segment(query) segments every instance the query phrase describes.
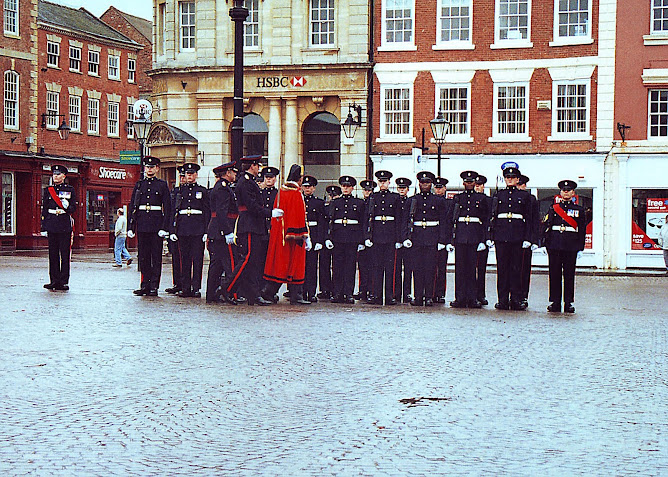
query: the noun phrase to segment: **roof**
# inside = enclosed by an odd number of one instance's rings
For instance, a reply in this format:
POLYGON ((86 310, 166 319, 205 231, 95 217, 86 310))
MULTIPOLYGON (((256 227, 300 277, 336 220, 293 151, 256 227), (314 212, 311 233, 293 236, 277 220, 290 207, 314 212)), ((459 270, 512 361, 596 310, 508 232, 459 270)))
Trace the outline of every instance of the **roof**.
POLYGON ((38 21, 55 27, 70 31, 83 33, 96 38, 110 40, 119 43, 134 47, 141 48, 141 45, 127 37, 100 20, 84 8, 76 9, 40 0, 38 7, 38 21))
POLYGON ((133 27, 143 36, 149 41, 149 45, 152 41, 152 33, 153 23, 149 20, 126 13, 120 10, 113 6, 110 6, 107 11, 113 9, 125 19, 133 27))
POLYGON ((197 144, 198 140, 190 134, 179 128, 162 121, 153 124, 146 143, 151 145, 166 144, 182 144, 184 143, 197 144))

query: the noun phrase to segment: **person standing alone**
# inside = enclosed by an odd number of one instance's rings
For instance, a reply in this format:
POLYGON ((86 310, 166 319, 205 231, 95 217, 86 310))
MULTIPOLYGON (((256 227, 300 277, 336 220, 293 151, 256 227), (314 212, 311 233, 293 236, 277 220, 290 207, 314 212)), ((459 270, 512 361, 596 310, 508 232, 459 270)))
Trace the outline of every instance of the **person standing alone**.
POLYGON ((130 266, 132 262, 132 258, 126 247, 127 227, 127 220, 124 214, 124 209, 120 207, 117 211, 118 218, 115 224, 115 237, 114 252, 115 262, 112 267, 122 267, 122 260, 127 259, 127 265, 130 266))

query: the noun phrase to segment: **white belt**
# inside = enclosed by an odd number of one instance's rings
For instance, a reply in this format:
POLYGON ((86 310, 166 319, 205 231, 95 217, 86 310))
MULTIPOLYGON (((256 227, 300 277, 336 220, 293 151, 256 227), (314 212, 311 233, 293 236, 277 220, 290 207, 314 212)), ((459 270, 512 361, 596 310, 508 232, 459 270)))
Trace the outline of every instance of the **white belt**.
POLYGON ((468 216, 464 217, 460 217, 458 218, 458 222, 473 223, 481 223, 481 222, 480 218, 477 217, 473 217, 468 216))
POLYGON ((414 224, 414 226, 427 227, 437 226, 440 225, 440 221, 416 221, 412 224, 414 224))
POLYGON ((382 215, 384 216, 375 216, 374 219, 376 221, 386 222, 387 221, 394 221, 396 217, 392 216, 386 216, 382 215))
POLYGON ((48 209, 48 212, 51 214, 58 215, 65 214, 66 212, 65 210, 58 208, 54 209, 48 209))
POLYGON ((139 210, 152 211, 160 211, 162 210, 162 206, 154 205, 139 205, 139 210))
POLYGON ((359 222, 358 220, 352 219, 342 218, 344 219, 335 219, 334 222, 336 224, 341 224, 345 225, 350 224, 358 224, 359 222))
POLYGON ((508 213, 502 213, 497 215, 497 218, 502 219, 522 219, 524 218, 522 214, 508 213))
POLYGON ((577 229, 570 226, 563 226, 565 225, 558 226, 554 225, 553 227, 552 225, 552 230, 562 232, 566 231, 571 232, 577 232, 577 229))
POLYGON ((189 215, 187 216, 194 215, 199 215, 203 214, 203 211, 194 209, 182 209, 178 211, 180 215, 189 215))
POLYGON ((308 226, 317 226, 318 224, 318 222, 316 221, 309 221, 308 224, 308 226))

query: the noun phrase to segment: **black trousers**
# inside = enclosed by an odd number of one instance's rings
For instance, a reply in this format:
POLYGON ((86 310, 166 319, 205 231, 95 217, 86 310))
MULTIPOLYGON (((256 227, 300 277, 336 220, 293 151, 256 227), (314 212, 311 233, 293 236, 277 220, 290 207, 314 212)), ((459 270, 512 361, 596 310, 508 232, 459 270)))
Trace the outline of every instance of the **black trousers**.
POLYGON ((306 252, 305 273, 305 282, 303 287, 304 293, 311 297, 315 296, 317 287, 318 261, 320 251, 311 250, 311 251, 306 252))
POLYGON ((204 243, 201 235, 189 235, 187 236, 180 236, 178 241, 181 254, 181 288, 184 290, 198 291, 201 287, 204 252, 204 243))
POLYGON ((521 295, 524 300, 528 299, 530 285, 531 269, 531 265, 533 253, 530 247, 526 249, 522 249, 521 277, 521 295))
POLYGON ((49 269, 50 283, 56 285, 64 285, 68 284, 70 275, 71 243, 71 232, 48 232, 49 264, 49 269))
POLYGON ((254 302, 260 295, 262 275, 264 266, 261 244, 263 236, 249 232, 239 235, 237 241, 239 252, 238 263, 236 263, 232 274, 232 278, 228 286, 228 293, 238 293, 247 298, 250 302, 254 302))
POLYGON ((463 303, 471 304, 477 300, 476 268, 477 252, 477 244, 455 244, 455 299, 463 303))
POLYGON ((394 297, 394 282, 396 263, 396 251, 394 243, 374 243, 373 247, 370 249, 371 261, 373 265, 374 274, 373 283, 373 294, 376 299, 383 300, 383 289, 386 302, 390 300, 394 297))
POLYGON ((476 283, 477 295, 476 297, 478 301, 483 301, 486 297, 486 272, 489 250, 487 247, 483 251, 476 252, 477 256, 476 263, 476 283))
POLYGON ((332 293, 336 296, 344 296, 348 297, 353 295, 355 284, 355 277, 357 257, 357 243, 334 243, 334 247, 332 250, 332 293))
POLYGON ((231 280, 234 263, 233 246, 227 244, 225 240, 221 238, 222 239, 208 240, 208 247, 210 258, 207 280, 207 287, 206 296, 210 298, 214 297, 216 289, 223 284, 222 279, 231 280))
POLYGON ((435 278, 433 298, 445 297, 447 285, 447 275, 448 253, 447 249, 442 249, 444 250, 437 251, 437 257, 435 278))
POLYGON ((319 286, 320 292, 332 292, 332 250, 323 247, 319 252, 319 272, 318 270, 319 286))
POLYGON ((496 242, 497 272, 497 288, 498 302, 502 304, 509 304, 509 302, 519 303, 522 299, 521 292, 521 278, 522 242, 496 242))
POLYGON ((182 282, 182 264, 181 247, 181 243, 168 240, 168 248, 170 252, 172 259, 172 270, 173 286, 179 289, 183 289, 182 282))
POLYGON ((562 297, 562 275, 563 277, 563 303, 574 303, 575 274, 577 255, 577 251, 567 251, 547 249, 549 266, 549 302, 560 304, 562 297))
POLYGON ((141 273, 141 289, 148 290, 157 290, 159 287, 161 274, 162 262, 163 238, 159 237, 156 232, 137 232, 138 256, 138 260, 141 273))
POLYGON ((436 271, 437 253, 438 255, 437 244, 422 246, 414 244, 409 250, 411 251, 411 262, 413 267, 414 287, 414 298, 419 301, 425 298, 432 298, 434 294, 434 286, 436 271))
POLYGON ((358 292, 362 294, 373 291, 373 282, 374 270, 376 265, 371 258, 373 253, 371 249, 365 248, 365 249, 357 253, 357 259, 359 274, 358 292))
POLYGON ((410 249, 403 247, 395 251, 396 257, 395 277, 394 298, 400 301, 402 297, 407 297, 411 295, 411 292, 413 276, 410 258, 410 249))

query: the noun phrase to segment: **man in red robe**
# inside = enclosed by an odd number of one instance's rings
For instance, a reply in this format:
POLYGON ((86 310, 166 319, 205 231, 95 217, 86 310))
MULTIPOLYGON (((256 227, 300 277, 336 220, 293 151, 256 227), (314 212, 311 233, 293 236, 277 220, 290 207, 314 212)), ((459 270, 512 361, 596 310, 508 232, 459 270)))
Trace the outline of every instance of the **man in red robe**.
POLYGON ((283 282, 287 283, 290 291, 290 304, 310 304, 311 302, 303 299, 303 286, 305 278, 305 263, 306 251, 310 250, 312 246, 306 221, 306 209, 301 190, 303 171, 302 166, 294 164, 291 168, 286 181, 279 190, 274 203, 274 209, 279 209, 284 212, 281 216, 272 218, 271 229, 264 271, 264 277, 267 283, 262 295, 266 299, 275 295, 283 282))

